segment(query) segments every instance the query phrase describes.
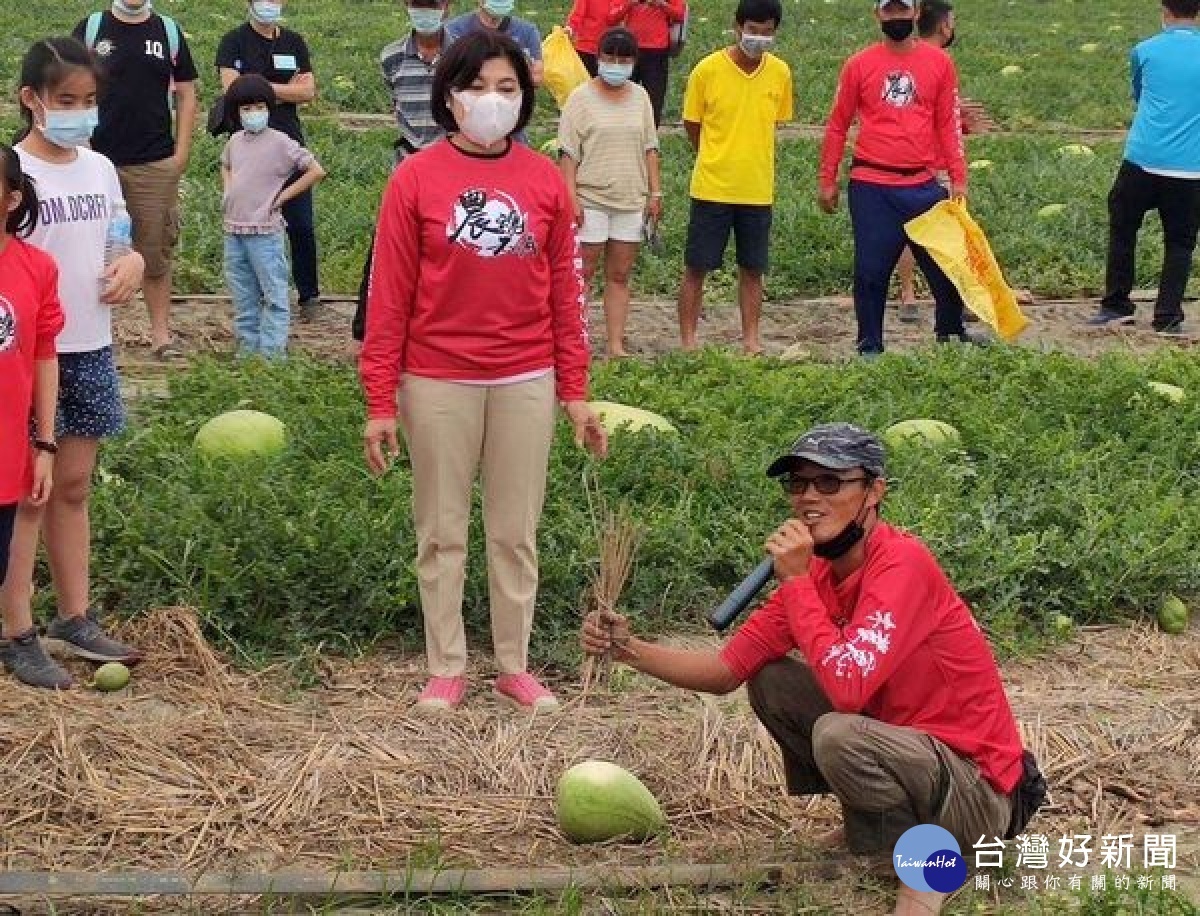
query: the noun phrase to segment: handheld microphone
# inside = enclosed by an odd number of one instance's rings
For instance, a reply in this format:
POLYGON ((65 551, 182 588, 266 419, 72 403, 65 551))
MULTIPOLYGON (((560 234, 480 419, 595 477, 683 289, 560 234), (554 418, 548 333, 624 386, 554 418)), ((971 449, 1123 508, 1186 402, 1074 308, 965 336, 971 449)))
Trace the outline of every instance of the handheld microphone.
POLYGON ((708 622, 720 633, 724 632, 746 609, 774 575, 774 559, 769 557, 759 564, 729 595, 718 607, 707 615, 708 622))

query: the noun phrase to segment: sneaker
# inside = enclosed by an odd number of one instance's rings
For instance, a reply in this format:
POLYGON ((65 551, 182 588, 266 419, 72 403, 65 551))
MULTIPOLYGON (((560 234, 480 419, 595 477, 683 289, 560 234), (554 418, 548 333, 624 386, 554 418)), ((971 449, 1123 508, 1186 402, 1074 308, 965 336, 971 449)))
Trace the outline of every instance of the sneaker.
POLYGON ((919 322, 919 313, 917 303, 901 303, 898 310, 898 314, 899 320, 903 323, 913 324, 919 322))
POLYGON ((965 330, 957 334, 937 334, 936 339, 939 344, 958 343, 971 346, 982 347, 986 347, 990 344, 989 340, 977 334, 965 330))
POLYGON ((1121 313, 1106 308, 1102 308, 1086 321, 1087 326, 1100 327, 1108 327, 1131 326, 1135 323, 1134 315, 1121 313))
POLYGON ((457 708, 462 702, 465 696, 467 688, 467 680, 465 676, 431 676, 415 703, 416 707, 421 710, 446 711, 457 708))
POLYGON ((7 640, 0 640, 0 659, 5 669, 21 683, 33 687, 61 690, 69 689, 74 686, 74 680, 66 670, 47 655, 37 635, 36 629, 30 628, 27 632, 7 640))
POLYGON ((299 315, 299 320, 303 323, 312 323, 323 320, 327 315, 329 311, 329 307, 322 302, 320 298, 310 298, 301 300, 297 303, 297 307, 299 315))
POLYGON ((533 711, 557 709, 560 705, 553 694, 532 675, 527 672, 517 674, 502 674, 497 677, 494 684, 494 691, 499 698, 520 708, 533 711))
POLYGON ((1154 328, 1154 332, 1159 335, 1174 337, 1180 337, 1185 335, 1182 319, 1168 324, 1161 327, 1154 328))
POLYGON ((108 636, 98 622, 95 609, 89 609, 84 616, 64 618, 56 616, 46 630, 47 646, 95 662, 119 662, 130 664, 141 661, 144 656, 141 652, 108 636))

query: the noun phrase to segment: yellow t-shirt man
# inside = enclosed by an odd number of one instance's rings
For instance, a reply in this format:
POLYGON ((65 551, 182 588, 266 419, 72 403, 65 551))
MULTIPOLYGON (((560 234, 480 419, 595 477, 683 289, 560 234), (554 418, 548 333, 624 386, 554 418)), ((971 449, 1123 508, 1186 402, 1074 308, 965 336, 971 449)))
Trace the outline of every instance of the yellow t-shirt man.
POLYGON ((774 199, 775 169, 775 126, 793 118, 793 95, 790 69, 786 63, 768 52, 753 73, 747 73, 737 66, 725 48, 707 56, 696 65, 688 78, 683 107, 683 120, 701 124, 699 149, 692 176, 690 194, 695 199, 720 203, 751 205, 771 205, 774 199))

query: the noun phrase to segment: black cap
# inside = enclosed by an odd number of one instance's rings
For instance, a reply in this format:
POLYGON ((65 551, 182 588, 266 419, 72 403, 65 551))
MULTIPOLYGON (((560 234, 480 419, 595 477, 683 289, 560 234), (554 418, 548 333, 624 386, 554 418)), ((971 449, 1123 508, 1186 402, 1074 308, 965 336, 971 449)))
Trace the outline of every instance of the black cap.
POLYGON ((816 426, 805 433, 794 443, 786 454, 776 459, 767 470, 768 477, 778 477, 792 470, 800 461, 807 461, 832 470, 845 470, 859 468, 876 477, 883 477, 885 473, 885 450, 879 439, 864 429, 849 423, 831 423, 816 426))

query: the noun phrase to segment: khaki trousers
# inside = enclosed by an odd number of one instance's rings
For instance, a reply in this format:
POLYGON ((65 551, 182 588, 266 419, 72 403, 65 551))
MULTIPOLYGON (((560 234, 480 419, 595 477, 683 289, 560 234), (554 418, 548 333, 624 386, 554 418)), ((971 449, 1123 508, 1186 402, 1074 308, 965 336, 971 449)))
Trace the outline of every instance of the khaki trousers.
POLYGON ((405 375, 400 388, 399 412, 412 466, 413 510, 417 541, 417 571, 430 673, 435 676, 459 676, 465 671, 467 654, 462 609, 473 486, 477 472, 481 471, 491 624, 496 665, 501 674, 525 672, 538 582, 536 533, 543 505, 549 453, 554 433, 556 402, 553 373, 530 381, 498 386, 474 386, 405 375))
POLYGON ((958 755, 940 741, 915 729, 890 725, 863 715, 835 713, 808 666, 789 657, 766 666, 748 685, 752 709, 783 750, 788 793, 795 795, 832 792, 842 804, 847 844, 853 853, 891 855, 898 837, 917 824, 937 824, 951 833, 966 851, 981 837, 1004 837, 1011 816, 1012 800, 994 789, 973 762, 958 755))

